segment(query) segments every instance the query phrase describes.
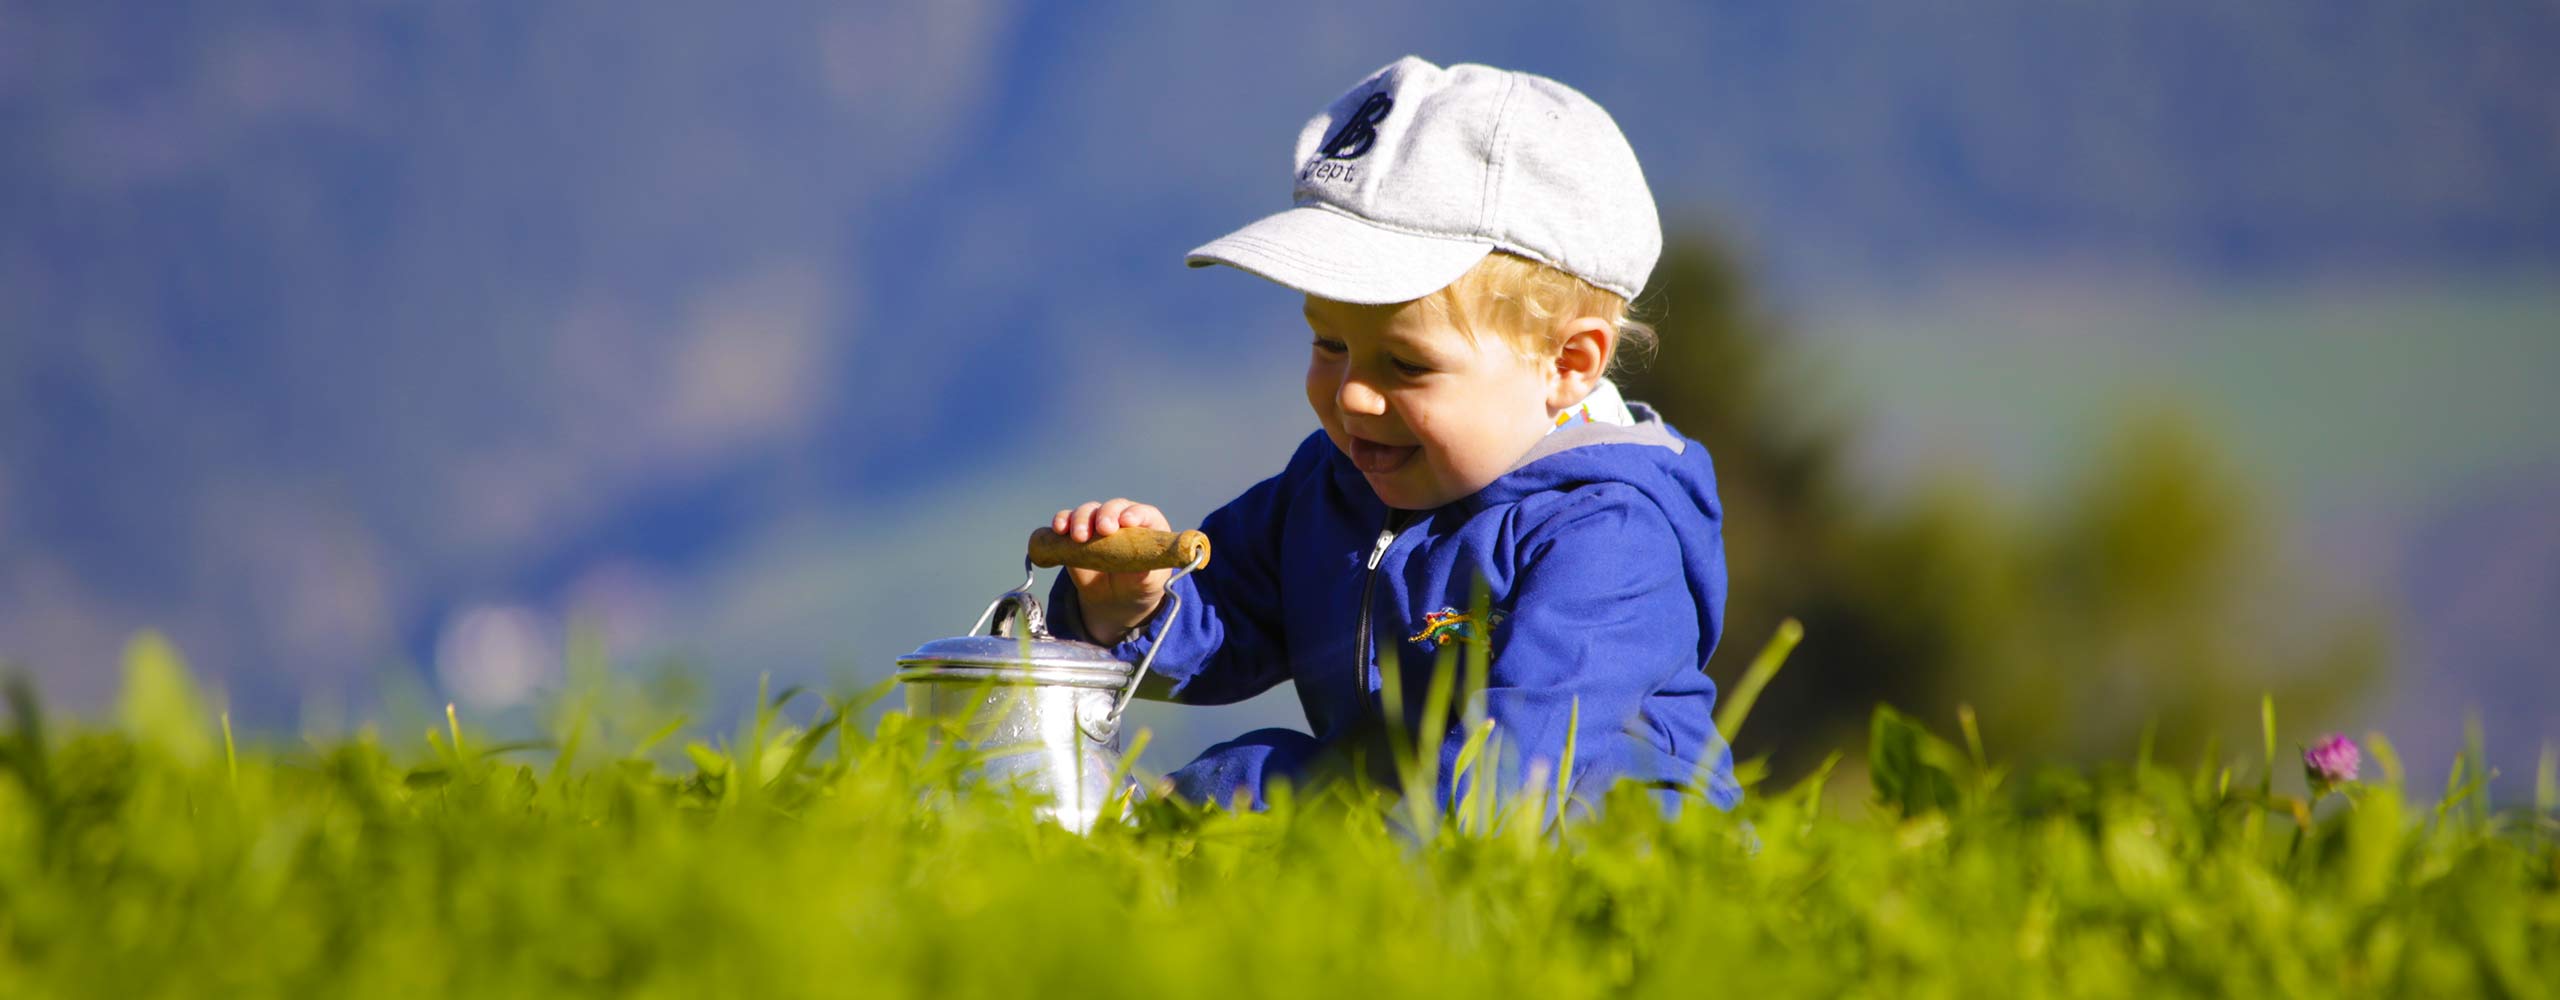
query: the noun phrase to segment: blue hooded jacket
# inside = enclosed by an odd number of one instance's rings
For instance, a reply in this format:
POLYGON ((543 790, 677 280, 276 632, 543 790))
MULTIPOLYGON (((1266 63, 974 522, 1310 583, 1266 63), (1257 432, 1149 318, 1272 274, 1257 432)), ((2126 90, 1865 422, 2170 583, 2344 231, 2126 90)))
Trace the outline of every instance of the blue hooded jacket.
MULTIPOLYGON (((1469 497, 1427 512, 1392 511, 1320 430, 1305 440, 1282 473, 1255 485, 1203 521, 1214 550, 1210 566, 1173 584, 1183 598, 1152 667, 1177 703, 1220 704, 1241 701, 1285 682, 1294 684, 1314 735, 1264 729, 1212 748, 1173 775, 1176 792, 1197 801, 1229 802, 1246 789, 1261 803, 1272 778, 1299 778, 1327 756, 1375 743, 1382 728, 1380 653, 1392 649, 1400 666, 1405 733, 1417 731, 1432 670, 1443 643, 1491 640, 1483 708, 1505 750, 1491 769, 1504 796, 1534 775, 1549 781, 1573 731, 1573 795, 1588 804, 1619 777, 1662 789, 1698 788, 1721 809, 1739 802, 1730 753, 1712 724, 1715 685, 1702 670, 1722 631, 1726 572, 1713 470, 1704 446, 1677 433, 1648 407, 1632 403, 1636 425, 1577 424, 1548 435, 1510 471, 1469 497), (1468 616, 1479 579, 1490 593, 1491 627, 1468 616)), ((1443 807, 1460 800, 1475 775, 1452 780, 1464 734, 1453 721, 1437 769, 1443 807)), ((1083 615, 1064 573, 1053 583, 1051 623, 1076 638, 1083 615)), ((1135 663, 1163 625, 1161 611, 1113 649, 1135 663)))

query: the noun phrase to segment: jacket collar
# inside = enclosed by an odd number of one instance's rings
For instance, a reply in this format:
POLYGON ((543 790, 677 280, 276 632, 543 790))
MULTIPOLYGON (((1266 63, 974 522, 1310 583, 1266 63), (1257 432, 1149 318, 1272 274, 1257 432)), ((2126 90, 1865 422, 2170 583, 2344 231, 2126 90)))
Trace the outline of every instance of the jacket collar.
MULTIPOLYGON (((1553 486, 1540 476, 1522 474, 1546 459, 1582 449, 1610 445, 1636 445, 1667 449, 1669 456, 1683 456, 1691 442, 1674 431, 1650 405, 1639 402, 1625 404, 1635 421, 1631 426, 1592 422, 1572 424, 1550 432, 1493 482, 1477 492, 1437 509, 1470 513, 1553 486)), ((1375 507, 1383 517, 1387 509, 1369 488, 1364 477, 1338 449, 1328 447, 1326 460, 1340 490, 1375 507)), ((1434 512, 1415 512, 1424 516, 1434 512)))

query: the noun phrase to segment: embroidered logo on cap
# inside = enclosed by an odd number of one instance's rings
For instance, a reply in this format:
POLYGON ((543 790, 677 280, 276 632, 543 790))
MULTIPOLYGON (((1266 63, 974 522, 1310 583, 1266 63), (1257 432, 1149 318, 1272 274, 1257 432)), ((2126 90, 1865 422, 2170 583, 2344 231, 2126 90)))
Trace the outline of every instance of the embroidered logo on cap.
POLYGON ((1394 102, 1387 94, 1379 93, 1369 96, 1355 112, 1325 141, 1320 150, 1324 158, 1339 160, 1356 159, 1368 152, 1377 138, 1376 127, 1391 112, 1394 102))

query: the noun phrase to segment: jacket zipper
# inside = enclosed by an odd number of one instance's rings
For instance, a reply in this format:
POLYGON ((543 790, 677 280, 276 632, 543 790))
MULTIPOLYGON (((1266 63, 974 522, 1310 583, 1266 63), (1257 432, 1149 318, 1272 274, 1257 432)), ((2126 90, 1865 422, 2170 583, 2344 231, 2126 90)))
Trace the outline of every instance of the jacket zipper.
POLYGON ((1403 511, 1391 511, 1366 562, 1355 646, 1355 689, 1365 694, 1368 690, 1372 640, 1372 607, 1378 567, 1397 535, 1405 516, 1403 511))

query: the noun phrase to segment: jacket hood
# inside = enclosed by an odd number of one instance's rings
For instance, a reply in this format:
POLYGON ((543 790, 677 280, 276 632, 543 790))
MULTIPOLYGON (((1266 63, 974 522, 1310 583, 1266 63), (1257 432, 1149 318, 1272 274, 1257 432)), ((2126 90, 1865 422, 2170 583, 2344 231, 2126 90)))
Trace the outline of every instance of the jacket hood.
POLYGON ((1721 532, 1722 512, 1711 458, 1703 445, 1682 435, 1647 404, 1629 402, 1635 425, 1578 424, 1550 434, 1501 477, 1475 494, 1450 506, 1469 514, 1545 491, 1568 491, 1599 483, 1619 483, 1635 488, 1663 512, 1679 542, 1688 586, 1700 612, 1699 664, 1706 663, 1721 636, 1728 580, 1721 532))
POLYGON ((1711 460, 1703 446, 1679 433, 1647 403, 1628 403, 1635 425, 1577 424, 1546 436, 1501 477, 1473 495, 1455 503, 1473 510, 1511 502, 1537 492, 1572 489, 1590 483, 1619 482, 1635 486, 1653 498, 1677 524, 1686 509, 1701 512, 1708 520, 1721 522, 1721 512, 1711 460))

